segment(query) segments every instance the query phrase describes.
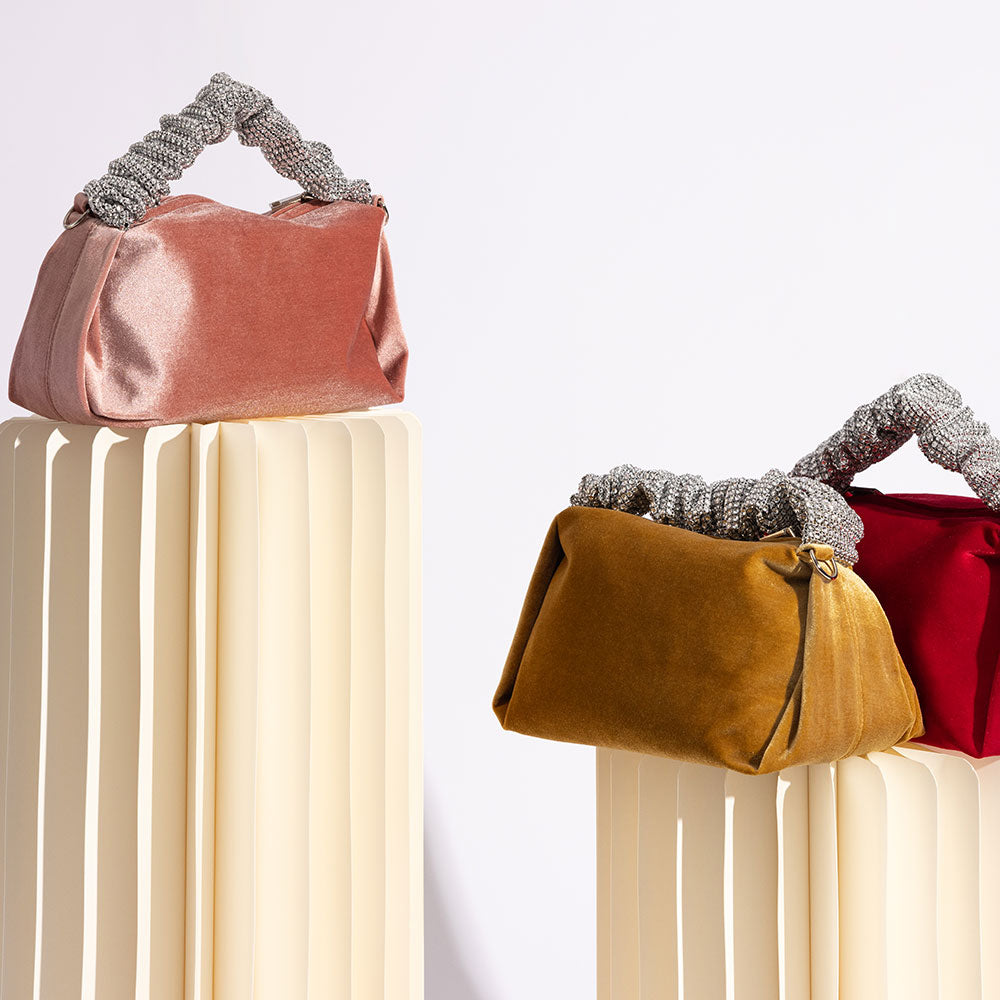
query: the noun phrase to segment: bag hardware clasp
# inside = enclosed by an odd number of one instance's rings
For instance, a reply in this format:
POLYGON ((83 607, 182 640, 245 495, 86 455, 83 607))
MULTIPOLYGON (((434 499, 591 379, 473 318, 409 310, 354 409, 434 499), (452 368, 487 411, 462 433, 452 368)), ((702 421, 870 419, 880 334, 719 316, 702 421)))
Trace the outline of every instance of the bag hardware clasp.
POLYGON ((92 215, 89 205, 81 214, 74 206, 69 209, 65 215, 62 223, 64 230, 69 230, 74 228, 83 222, 88 216, 92 215), (70 223, 69 219, 75 212, 80 216, 70 223))

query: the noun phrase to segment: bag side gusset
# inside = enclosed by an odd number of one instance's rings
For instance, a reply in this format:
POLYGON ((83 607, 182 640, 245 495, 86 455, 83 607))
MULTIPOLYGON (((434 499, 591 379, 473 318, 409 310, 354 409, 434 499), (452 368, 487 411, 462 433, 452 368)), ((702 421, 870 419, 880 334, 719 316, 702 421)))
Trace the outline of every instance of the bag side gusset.
POLYGON ((88 424, 96 422, 87 400, 84 365, 89 330, 107 277, 123 233, 88 217, 79 225, 61 233, 43 260, 12 362, 9 381, 9 396, 12 402, 51 419, 88 424))

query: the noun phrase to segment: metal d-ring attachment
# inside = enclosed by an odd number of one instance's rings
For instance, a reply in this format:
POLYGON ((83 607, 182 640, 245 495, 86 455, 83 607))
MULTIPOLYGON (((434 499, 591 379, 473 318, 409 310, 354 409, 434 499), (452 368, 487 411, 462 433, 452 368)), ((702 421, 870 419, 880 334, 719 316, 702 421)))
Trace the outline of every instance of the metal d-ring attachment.
POLYGON ((795 530, 792 526, 787 526, 779 530, 772 532, 761 537, 760 541, 771 541, 798 537, 795 530))
POLYGON ((835 559, 823 560, 821 561, 817 559, 814 549, 809 548, 808 552, 814 567, 821 577, 830 582, 836 580, 839 574, 839 568, 835 559), (826 567, 832 567, 832 571, 826 567))
POLYGON ((294 194, 270 203, 270 212, 274 212, 278 210, 293 204, 305 201, 311 197, 307 192, 299 192, 294 194))
POLYGON ((74 206, 69 209, 64 217, 62 225, 65 230, 69 230, 74 228, 83 222, 86 218, 92 214, 89 205, 81 212, 74 206), (79 213, 79 217, 72 222, 68 221, 73 213, 79 213))
POLYGON ((373 198, 373 205, 380 208, 384 211, 386 218, 386 224, 389 220, 389 212, 382 195, 378 195, 373 198))

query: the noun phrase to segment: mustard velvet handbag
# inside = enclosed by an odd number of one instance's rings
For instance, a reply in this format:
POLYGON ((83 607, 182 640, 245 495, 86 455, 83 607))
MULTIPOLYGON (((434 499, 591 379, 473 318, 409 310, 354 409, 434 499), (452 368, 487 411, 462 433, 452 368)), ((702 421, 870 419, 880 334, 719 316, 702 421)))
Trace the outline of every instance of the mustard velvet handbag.
POLYGON ((879 602, 852 569, 861 522, 837 493, 822 484, 772 471, 760 480, 735 479, 709 485, 696 476, 680 477, 623 466, 604 477, 586 477, 571 507, 556 516, 543 545, 493 705, 503 728, 538 737, 662 755, 756 774, 881 750, 922 734, 921 709, 879 602))

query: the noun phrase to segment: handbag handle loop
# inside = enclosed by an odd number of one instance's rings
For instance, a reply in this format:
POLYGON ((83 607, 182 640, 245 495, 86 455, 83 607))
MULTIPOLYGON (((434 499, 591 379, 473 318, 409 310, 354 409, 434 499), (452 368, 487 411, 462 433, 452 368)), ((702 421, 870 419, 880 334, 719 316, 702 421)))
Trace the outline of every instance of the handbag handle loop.
POLYGON ((787 534, 800 538, 805 551, 816 545, 830 546, 836 559, 851 566, 858 560, 857 545, 864 533, 861 519, 837 492, 817 479, 789 476, 774 468, 759 479, 731 478, 708 484, 700 475, 677 475, 664 470, 643 470, 631 465, 621 465, 605 475, 586 475, 570 501, 573 505, 614 509, 641 516, 648 513, 654 521, 717 537, 741 540, 760 540, 769 535, 787 534))
POLYGON ((1000 510, 1000 440, 993 436, 988 425, 975 419, 972 409, 963 405, 960 393, 938 375, 924 373, 913 376, 894 386, 871 403, 859 407, 841 429, 796 463, 792 475, 812 477, 842 492, 849 488, 855 476, 894 452, 913 436, 917 437, 920 449, 930 461, 948 470, 961 472, 973 492, 993 510, 1000 510))
POLYGON ((225 73, 216 73, 193 101, 178 114, 162 116, 159 129, 131 146, 126 154, 110 163, 108 173, 84 186, 90 212, 109 225, 122 230, 143 217, 148 209, 170 192, 168 181, 177 180, 208 144, 220 143, 234 131, 243 145, 259 147, 277 173, 298 183, 307 195, 323 201, 341 200, 371 203, 372 197, 368 181, 347 179, 325 143, 304 140, 296 127, 274 105, 271 99, 252 87, 234 80, 225 73))

